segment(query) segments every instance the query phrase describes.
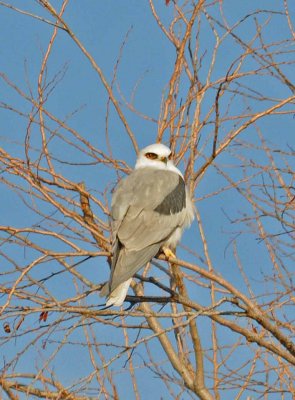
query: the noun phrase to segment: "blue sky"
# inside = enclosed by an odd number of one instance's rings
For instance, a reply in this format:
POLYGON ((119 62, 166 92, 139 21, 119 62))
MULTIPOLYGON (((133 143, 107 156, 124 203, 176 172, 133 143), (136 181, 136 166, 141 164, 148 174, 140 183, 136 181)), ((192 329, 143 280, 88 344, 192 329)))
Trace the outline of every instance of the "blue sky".
MULTIPOLYGON (((64 17, 72 30, 94 58, 110 84, 121 47, 127 35, 119 65, 114 91, 140 147, 155 142, 162 98, 167 88, 175 60, 175 50, 156 24, 147 1, 132 0, 128 1, 118 0, 99 1, 69 1, 64 17), (151 119, 145 119, 126 108, 121 94, 129 101, 133 99, 136 109, 151 119)), ((265 246, 257 240, 257 234, 249 225, 230 222, 252 212, 250 205, 235 189, 221 191, 228 183, 215 168, 209 168, 197 187, 195 196, 202 219, 213 265, 220 274, 248 294, 233 254, 233 239, 235 239, 241 262, 246 269, 254 292, 259 295, 265 289, 264 276, 272 266, 265 246)), ((60 30, 48 62, 47 83, 60 74, 61 78, 47 100, 46 107, 53 115, 64 120, 93 146, 108 153, 105 131, 107 95, 90 63, 66 34, 60 30)), ((0 48, 1 71, 26 94, 37 96, 37 80, 43 56, 52 33, 52 26, 5 8, 0 7, 0 21, 2 41, 0 48)), ((260 128, 270 146, 285 150, 294 145, 294 118, 290 115, 267 118, 246 130, 239 139, 246 142, 250 147, 239 149, 237 142, 217 159, 217 166, 237 181, 243 177, 243 162, 251 160, 266 166, 269 162, 255 146, 261 145, 256 128, 260 128)), ((88 190, 102 202, 109 201, 117 178, 113 170, 100 164, 90 165, 70 165, 63 162, 87 163, 91 158, 54 137, 48 147, 56 159, 55 166, 57 171, 75 182, 84 181, 88 190)), ((68 385, 92 368, 83 346, 73 346, 83 340, 83 327, 78 327, 70 336, 69 345, 64 347, 55 359, 55 374, 61 373, 64 384, 68 385)), ((4 149, 17 157, 23 157, 28 120, 2 106, 0 110, 0 138, 4 149)), ((1 224, 23 227, 38 223, 41 217, 23 206, 22 198, 13 190, 1 189, 1 224)), ((111 106, 108 124, 108 134, 114 156, 133 167, 136 156, 122 124, 111 106)), ((241 18, 257 9, 283 11, 283 5, 271 0, 254 2, 226 0, 223 6, 229 24, 233 24, 241 18)), ((35 360, 31 365, 32 371, 42 365, 55 347, 55 340, 61 340, 78 318, 66 315, 71 319, 63 324, 65 331, 54 333, 54 327, 48 338, 48 344, 43 354, 37 345, 21 359, 15 370, 26 369, 30 356, 35 360)), ((152 372, 142 368, 141 354, 136 352, 134 362, 138 367, 136 374, 142 391, 141 399, 168 398, 165 389, 154 376, 152 372)), ((268 43, 291 38, 285 18, 279 14, 273 15, 268 23, 269 14, 265 11, 257 16, 258 23, 267 25, 262 29, 268 43)), ((240 82, 275 99, 289 96, 288 88, 267 75, 253 75, 240 82)), ((242 50, 234 41, 225 40, 218 53, 212 80, 222 76, 241 54, 242 50)), ((196 221, 185 235, 182 243, 195 251, 194 256, 181 249, 178 254, 187 260, 207 268, 196 221)), ((1 79, 0 84, 0 102, 13 106, 24 114, 30 113, 32 106, 1 79)), ((96 283, 107 280, 108 268, 104 258, 90 260, 78 267, 79 271, 96 283)), ((53 278, 46 283, 48 290, 60 299, 73 295, 76 290, 69 274, 64 274, 63 279, 53 278)), ((205 80, 215 39, 209 25, 203 24, 207 27, 200 33, 203 59, 200 77, 205 80)), ((127 373, 119 375, 127 358, 114 362, 115 380, 119 384, 121 398, 133 398, 131 381, 127 373)), ((118 330, 95 323, 94 330, 102 342, 114 340, 123 345, 122 334, 118 330)), ((13 6, 52 20, 36 1, 19 1, 10 1, 13 6)), ((167 27, 175 14, 172 4, 165 6, 165 1, 158 0, 155 4, 162 21, 167 27)), ((23 266, 36 256, 34 252, 5 247, 5 251, 14 256, 16 261, 23 266)), ((255 33, 255 20, 249 17, 234 32, 247 41, 255 33)), ((16 350, 21 349, 30 338, 28 334, 5 346, 5 356, 8 360, 16 350)), ((38 280, 61 268, 53 262, 33 272, 38 280)), ((199 288, 197 293, 192 285, 192 297, 203 304, 210 303, 209 290, 199 288)), ((205 333, 210 329, 210 322, 204 318, 201 323, 203 348, 211 347, 211 336, 205 333)), ((247 106, 241 97, 230 105, 230 115, 236 115, 247 106)), ((215 92, 209 91, 204 103, 201 115, 203 117, 214 100, 215 92)), ((223 123, 220 129, 220 137, 224 137, 235 124, 231 120, 223 123)), ((39 325, 35 315, 26 319, 25 329, 31 330, 39 325)), ((32 142, 37 149, 40 145, 37 126, 32 127, 32 142)), ((200 143, 200 148, 212 133, 212 125, 205 127, 200 143)), ((266 224, 270 232, 278 232, 281 226, 270 219, 266 224)), ((249 98, 248 106, 266 108, 271 102, 260 103, 249 98)), ((291 81, 294 74, 294 65, 281 67, 291 81)), ((224 344, 233 340, 224 328, 219 329, 224 344)), ((87 300, 88 307, 97 305, 97 294, 92 294, 87 300)), ((226 112, 231 96, 227 94, 221 106, 222 113, 226 112)), ((52 121, 47 120, 49 128, 68 135, 52 121)), ((210 14, 220 19, 218 4, 210 8, 210 14)), ((243 66, 243 70, 254 68, 255 62, 250 58, 243 66)), ((238 365, 241 353, 236 351, 232 358, 232 365, 238 365)), ((108 219, 94 203, 93 212, 103 219, 108 219)), ((288 60, 293 57, 292 48, 285 45, 290 52, 278 57, 288 60)), ((188 84, 184 79, 179 92, 185 96, 188 84)), ((221 394, 225 400, 234 398, 231 391, 221 394)), ((149 343, 157 353, 158 343, 154 340, 149 343)), ((253 178, 252 184, 261 184, 261 177, 253 178)), ((47 213, 47 206, 39 202, 38 206, 47 213)), ((93 243, 85 243, 85 248, 95 249, 93 243)), ((295 6, 290 4, 293 20, 295 16, 295 6)), ((286 157, 294 169, 294 159, 286 157)), ((38 151, 31 151, 32 157, 38 157, 38 151)), ((53 6, 59 7, 60 1, 52 1, 53 6)), ((168 130, 163 138, 169 143, 168 130)), ((58 249, 62 249, 62 243, 55 243, 58 249)), ((208 147, 204 147, 204 154, 208 155, 208 147)), ((201 154, 197 166, 203 162, 201 154)), ((174 372, 165 364, 170 374, 174 372)), ((39 239, 43 245, 46 239, 39 239)))

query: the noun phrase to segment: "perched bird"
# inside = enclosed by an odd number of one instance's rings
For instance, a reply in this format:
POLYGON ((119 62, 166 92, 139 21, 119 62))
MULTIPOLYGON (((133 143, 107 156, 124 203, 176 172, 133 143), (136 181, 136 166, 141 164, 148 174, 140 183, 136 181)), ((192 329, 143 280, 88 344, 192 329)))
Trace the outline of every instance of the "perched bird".
POLYGON ((134 274, 162 250, 168 256, 172 256, 177 244, 180 240, 184 228, 189 226, 194 218, 193 207, 180 170, 173 164, 171 150, 163 144, 151 144, 140 151, 135 167, 131 174, 120 181, 113 195, 111 206, 112 228, 112 259, 110 279, 101 290, 100 296, 107 296, 106 306, 121 306, 127 294, 128 289, 134 274))

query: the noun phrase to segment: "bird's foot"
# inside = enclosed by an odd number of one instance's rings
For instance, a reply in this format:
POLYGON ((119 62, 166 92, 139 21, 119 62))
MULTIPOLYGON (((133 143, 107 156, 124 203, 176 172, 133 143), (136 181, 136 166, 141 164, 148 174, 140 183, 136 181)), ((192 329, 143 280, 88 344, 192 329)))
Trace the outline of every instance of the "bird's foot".
POLYGON ((167 247, 163 247, 162 250, 166 257, 169 258, 176 258, 176 256, 173 251, 169 248, 167 247))

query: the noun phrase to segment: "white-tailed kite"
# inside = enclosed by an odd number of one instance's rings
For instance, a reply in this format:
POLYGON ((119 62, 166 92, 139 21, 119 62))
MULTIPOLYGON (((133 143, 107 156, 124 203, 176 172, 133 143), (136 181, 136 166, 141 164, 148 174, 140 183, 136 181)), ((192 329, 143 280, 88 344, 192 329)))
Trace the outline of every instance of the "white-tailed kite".
POLYGON ((140 151, 134 170, 130 175, 120 181, 113 196, 111 206, 112 228, 112 260, 110 280, 102 289, 100 295, 109 297, 105 306, 121 306, 127 294, 128 289, 134 274, 162 250, 167 255, 170 249, 174 250, 181 237, 184 228, 190 225, 194 217, 193 206, 180 171, 175 167, 171 158, 171 150, 163 144, 153 144, 140 151))

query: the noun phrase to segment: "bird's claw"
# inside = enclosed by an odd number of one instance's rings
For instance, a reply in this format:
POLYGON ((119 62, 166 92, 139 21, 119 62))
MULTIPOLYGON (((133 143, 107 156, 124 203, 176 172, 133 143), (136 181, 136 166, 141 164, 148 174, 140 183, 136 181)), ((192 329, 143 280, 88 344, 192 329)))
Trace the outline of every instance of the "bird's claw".
POLYGON ((162 249, 164 253, 167 258, 176 258, 176 256, 172 250, 171 249, 167 247, 163 247, 162 249))

